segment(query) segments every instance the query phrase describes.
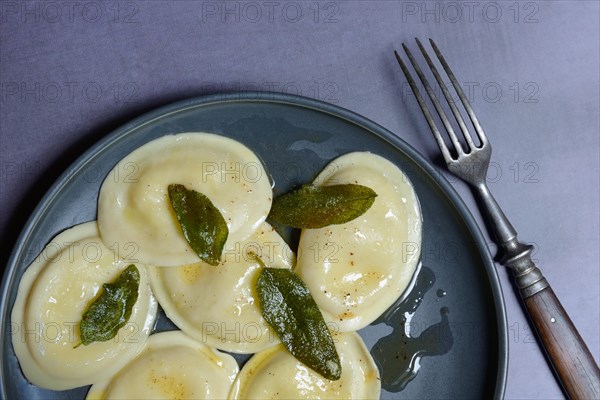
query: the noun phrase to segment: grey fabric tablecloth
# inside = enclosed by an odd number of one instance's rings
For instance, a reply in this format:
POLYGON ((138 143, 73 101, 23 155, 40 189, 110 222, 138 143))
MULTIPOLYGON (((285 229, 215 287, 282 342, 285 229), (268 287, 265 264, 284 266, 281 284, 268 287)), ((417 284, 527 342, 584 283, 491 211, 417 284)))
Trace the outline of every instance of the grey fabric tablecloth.
MULTIPOLYGON (((212 92, 250 89, 295 93, 340 105, 370 118, 399 135, 429 159, 437 159, 438 150, 393 56, 393 50, 415 37, 436 39, 468 93, 494 147, 490 187, 524 240, 535 243, 537 260, 597 359, 599 355, 600 278, 599 273, 599 2, 591 1, 574 2, 510 1, 429 2, 415 1, 277 1, 273 2, 161 1, 4 1, 0 1, 0 238, 3 266, 27 217, 53 180, 83 151, 113 129, 144 112, 173 101, 212 92)), ((506 399, 536 399, 563 397, 530 331, 512 290, 506 272, 500 268, 509 322, 510 363, 506 399)), ((453 182, 478 220, 482 221, 469 190, 461 182, 453 182)))

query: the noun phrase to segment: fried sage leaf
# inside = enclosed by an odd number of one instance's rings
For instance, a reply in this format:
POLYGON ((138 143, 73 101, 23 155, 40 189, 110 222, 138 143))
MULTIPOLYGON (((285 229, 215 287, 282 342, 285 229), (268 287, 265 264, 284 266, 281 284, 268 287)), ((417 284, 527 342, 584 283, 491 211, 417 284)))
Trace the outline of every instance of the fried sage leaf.
POLYGON ((299 277, 289 270, 273 268, 262 268, 257 281, 257 289, 260 306, 263 317, 274 330, 288 351, 300 361, 324 377, 331 380, 338 380, 341 376, 341 364, 333 340, 320 311, 308 289, 299 277))
POLYGON ((190 246, 200 259, 211 265, 218 265, 220 260, 223 249, 228 236, 228 228, 225 220, 220 212, 213 204, 208 197, 194 190, 189 190, 185 186, 178 184, 171 184, 168 188, 169 199, 177 218, 184 236, 190 246))
POLYGON ((278 197, 273 202, 269 217, 276 222, 296 228, 308 229, 321 228, 329 225, 346 223, 365 213, 372 205, 377 195, 370 187, 354 184, 345 184, 341 185, 323 186, 305 185, 297 190, 278 197))
POLYGON ((125 269, 113 283, 105 283, 98 297, 89 304, 82 317, 80 328, 81 344, 87 345, 93 342, 106 341, 110 340, 116 336, 119 329, 125 325, 131 316, 132 309, 137 300, 140 279, 140 275, 136 266, 132 264, 125 269))

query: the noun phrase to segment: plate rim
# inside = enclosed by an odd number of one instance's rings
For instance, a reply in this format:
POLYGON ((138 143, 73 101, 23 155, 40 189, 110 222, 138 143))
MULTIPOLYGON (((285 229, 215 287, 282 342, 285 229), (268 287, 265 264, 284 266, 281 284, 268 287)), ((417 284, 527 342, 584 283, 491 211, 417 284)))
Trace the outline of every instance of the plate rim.
POLYGON ((508 350, 507 319, 505 303, 499 276, 489 249, 480 228, 469 209, 449 181, 435 168, 433 164, 402 138, 381 125, 355 112, 337 105, 298 95, 273 92, 249 91, 215 93, 188 98, 164 105, 144 113, 115 129, 93 144, 70 164, 53 183, 33 210, 22 228, 18 238, 13 247, 2 277, 0 297, 0 336, 2 340, 0 351, 0 398, 6 399, 4 371, 4 346, 9 290, 8 280, 13 279, 16 272, 16 262, 22 253, 22 249, 34 226, 51 201, 60 191, 63 186, 97 153, 118 140, 130 131, 173 113, 197 107, 228 103, 265 103, 286 104, 330 114, 367 130, 385 140, 404 153, 428 174, 437 187, 446 194, 461 216, 474 240, 478 250, 482 257, 491 289, 498 327, 498 365, 494 398, 504 398, 508 372, 508 350))

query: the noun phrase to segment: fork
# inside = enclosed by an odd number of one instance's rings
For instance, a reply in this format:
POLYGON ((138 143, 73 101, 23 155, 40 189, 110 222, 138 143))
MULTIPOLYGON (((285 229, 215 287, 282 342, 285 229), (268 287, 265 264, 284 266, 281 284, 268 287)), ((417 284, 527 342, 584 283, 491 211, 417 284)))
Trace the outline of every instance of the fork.
POLYGON ((426 103, 408 69, 397 51, 393 52, 413 92, 440 149, 450 172, 470 184, 480 199, 483 213, 499 247, 500 256, 499 263, 510 269, 522 301, 521 303, 536 331, 538 340, 546 352, 547 358, 553 368, 557 378, 567 396, 572 399, 600 399, 600 372, 592 355, 541 271, 531 259, 532 246, 518 241, 517 233, 490 192, 486 182, 487 172, 492 152, 491 146, 466 96, 436 44, 429 38, 431 46, 457 94, 471 122, 480 144, 476 145, 457 107, 432 60, 417 37, 416 42, 425 60, 437 82, 460 129, 466 144, 466 149, 460 142, 446 114, 424 74, 407 46, 402 44, 404 51, 428 94, 453 146, 453 152, 446 144, 426 103))

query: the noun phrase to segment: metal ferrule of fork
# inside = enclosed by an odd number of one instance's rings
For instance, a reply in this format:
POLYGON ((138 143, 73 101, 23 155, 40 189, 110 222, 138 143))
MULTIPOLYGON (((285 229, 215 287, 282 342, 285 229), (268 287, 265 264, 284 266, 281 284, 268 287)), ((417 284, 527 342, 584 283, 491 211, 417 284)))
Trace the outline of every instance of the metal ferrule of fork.
POLYGON ((511 270, 515 281, 515 285, 519 291, 522 298, 527 298, 550 286, 542 273, 536 266, 531 259, 531 254, 533 250, 533 246, 521 243, 515 238, 501 245, 503 251, 502 256, 499 262, 511 270))

